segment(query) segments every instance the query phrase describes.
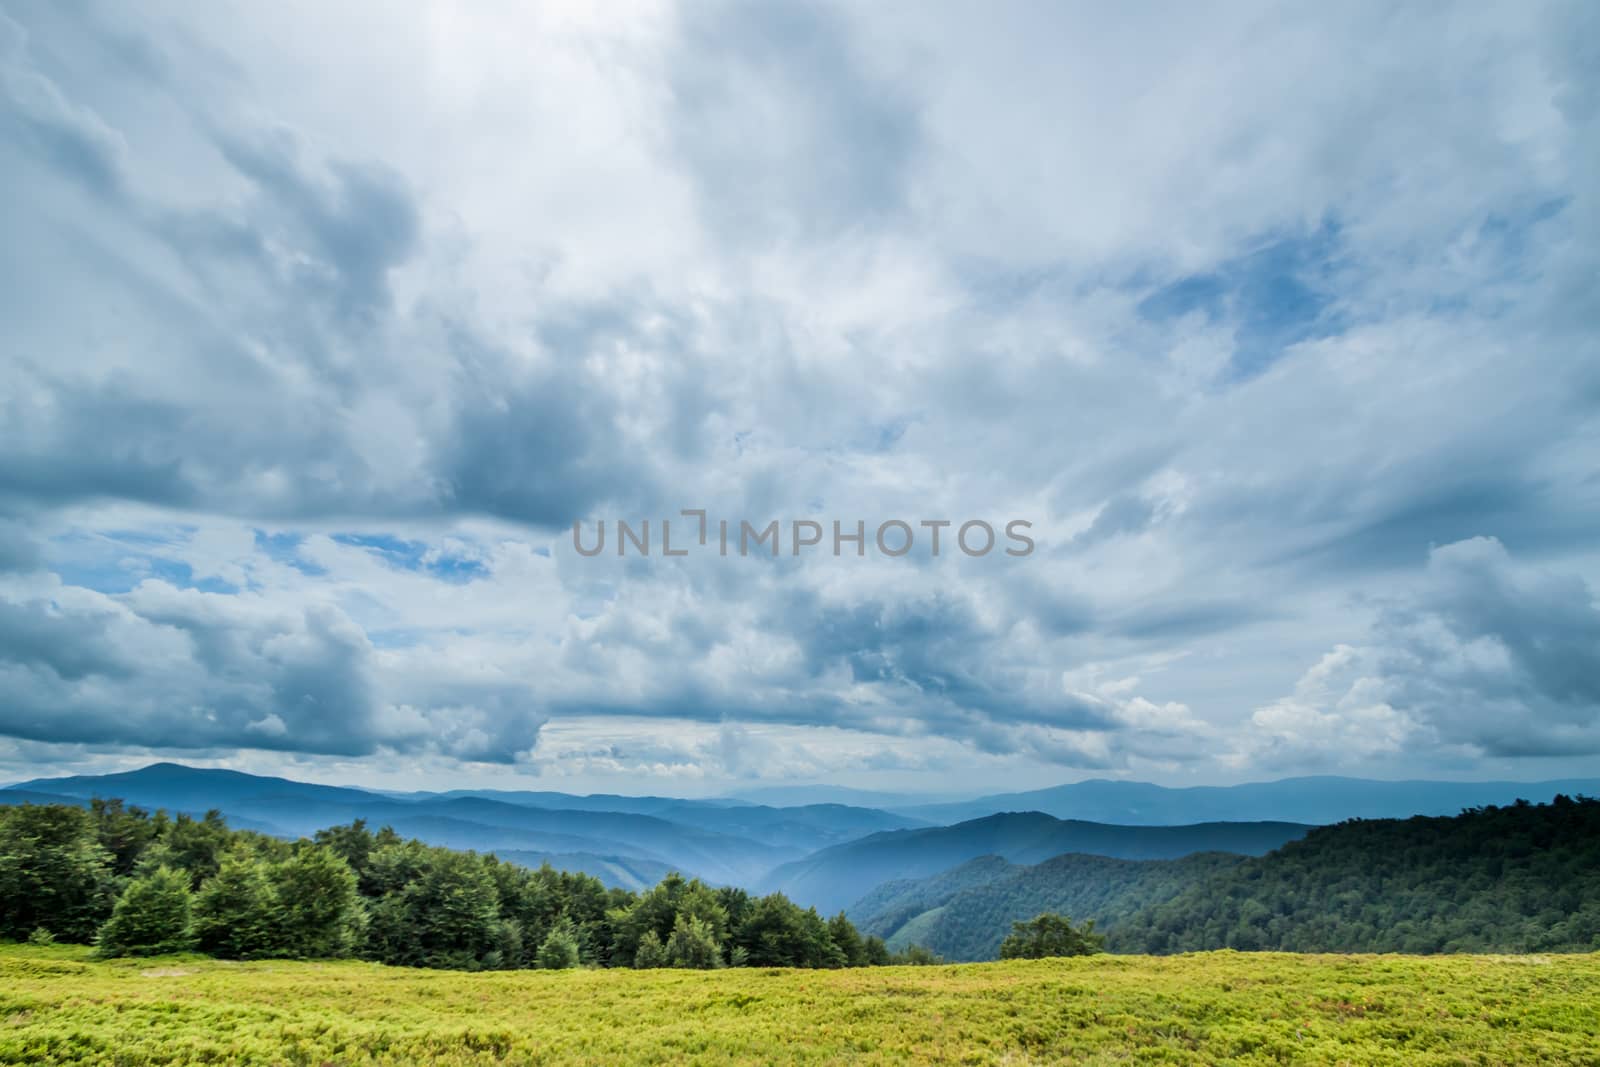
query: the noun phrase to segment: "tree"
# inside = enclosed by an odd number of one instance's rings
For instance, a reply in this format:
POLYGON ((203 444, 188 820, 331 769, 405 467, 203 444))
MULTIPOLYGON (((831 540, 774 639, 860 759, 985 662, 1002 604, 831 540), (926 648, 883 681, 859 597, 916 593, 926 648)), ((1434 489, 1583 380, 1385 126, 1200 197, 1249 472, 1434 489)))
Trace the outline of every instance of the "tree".
POLYGON ((654 930, 648 930, 640 939, 633 954, 632 965, 635 969, 650 969, 668 966, 666 948, 654 930))
POLYGON ((101 928, 97 939, 99 951, 105 956, 154 955, 186 951, 193 947, 194 941, 191 925, 191 902, 187 876, 170 868, 162 867, 131 881, 117 902, 110 918, 101 928))
POLYGON ((1014 922, 1011 933, 1001 944, 999 954, 1001 959, 1032 959, 1088 955, 1104 951, 1104 937, 1094 932, 1094 921, 1089 919, 1082 927, 1074 927, 1068 916, 1045 912, 1026 922, 1014 922))
POLYGON ((164 834, 139 857, 138 865, 146 870, 165 865, 189 875, 191 889, 198 888, 203 881, 217 873, 222 855, 230 845, 234 837, 218 810, 207 811, 203 819, 198 820, 181 813, 168 826, 164 834))
POLYGON ((844 957, 829 935, 828 925, 814 909, 801 909, 781 893, 774 893, 754 901, 748 909, 746 920, 736 933, 736 944, 744 949, 749 965, 756 966, 824 967, 844 965, 844 957))
POLYGON ((366 876, 370 858, 376 847, 374 835, 368 830, 366 820, 358 818, 350 824, 318 830, 314 836, 315 843, 329 849, 346 861, 358 877, 358 887, 363 895, 372 895, 371 888, 366 876))
MULTIPOLYGON (((419 879, 431 864, 431 850, 419 841, 410 840, 380 845, 369 855, 367 870, 362 882, 362 891, 369 896, 381 896, 402 891, 410 884, 419 879)), ((380 831, 379 840, 384 835, 380 831)))
POLYGON ((364 946, 362 952, 364 958, 396 966, 427 966, 429 962, 415 939, 408 904, 400 893, 390 893, 371 901, 368 906, 364 946))
POLYGON ((126 806, 122 800, 94 798, 89 803, 96 829, 98 841, 110 854, 113 874, 122 877, 130 876, 141 853, 166 830, 167 822, 164 816, 159 819, 152 819, 146 810, 135 806, 126 806))
POLYGON ((673 931, 666 945, 666 958, 669 966, 693 969, 714 969, 722 966, 721 947, 708 923, 697 917, 680 914, 676 920, 673 931))
POLYGON ((358 897, 356 876, 344 860, 321 846, 303 846, 288 859, 268 867, 268 880, 272 888, 272 916, 277 952, 293 957, 325 958, 349 955, 360 939, 364 917, 358 897))
POLYGON ((843 911, 828 921, 829 937, 841 954, 846 967, 859 967, 869 964, 866 947, 854 925, 843 911))
POLYGON ((278 946, 275 925, 273 892, 263 862, 246 848, 236 847, 222 858, 218 874, 204 883, 194 899, 194 933, 199 950, 222 958, 247 959, 273 955, 278 946))
POLYGON ((902 951, 892 955, 890 960, 891 964, 920 966, 937 965, 945 962, 943 958, 921 944, 910 944, 902 951))
MULTIPOLYGON (((560 889, 559 874, 547 863, 534 871, 509 863, 497 862, 490 865, 490 873, 496 885, 500 914, 519 925, 526 950, 533 955, 527 962, 531 965, 537 964, 537 948, 564 913, 564 899, 560 889)), ((518 960, 508 964, 519 967, 522 961, 518 960)))
POLYGON ((637 946, 647 932, 654 932, 663 946, 671 936, 680 915, 701 919, 710 929, 714 938, 719 944, 725 939, 728 928, 728 917, 718 898, 718 894, 698 879, 688 880, 674 872, 624 908, 612 909, 608 914, 614 933, 611 955, 614 963, 625 965, 632 963, 637 946))
POLYGON ((482 858, 473 854, 437 849, 430 851, 420 877, 402 890, 407 937, 428 965, 474 969, 480 966, 499 941, 500 901, 498 889, 482 858))
POLYGON ((63 805, 24 805, 0 809, 0 938, 23 939, 41 927, 62 940, 88 942, 111 911, 115 896, 110 869, 111 855, 99 842, 90 814, 82 809, 63 805))
POLYGON ((525 952, 522 926, 517 920, 508 918, 496 921, 493 933, 493 945, 481 960, 484 969, 516 969, 522 967, 525 952))
POLYGON ((883 938, 874 935, 865 939, 864 946, 864 954, 869 966, 883 966, 891 964, 891 955, 883 938))
POLYGON ((545 969, 569 969, 577 966, 580 958, 579 947, 576 928, 570 919, 564 916, 555 922, 538 949, 537 960, 539 967, 545 969))

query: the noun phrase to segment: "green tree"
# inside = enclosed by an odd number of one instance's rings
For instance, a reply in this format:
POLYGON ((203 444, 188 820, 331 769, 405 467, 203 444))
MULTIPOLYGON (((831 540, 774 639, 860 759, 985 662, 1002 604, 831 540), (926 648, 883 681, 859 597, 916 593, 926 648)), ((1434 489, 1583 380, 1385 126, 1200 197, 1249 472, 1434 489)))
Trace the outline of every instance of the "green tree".
POLYGON ((890 963, 897 965, 927 966, 941 964, 945 962, 943 958, 925 946, 918 944, 910 944, 903 950, 891 956, 890 963))
POLYGON ((327 848, 346 861, 358 877, 358 887, 363 896, 373 895, 367 877, 371 857, 377 846, 375 837, 367 828, 366 819, 356 819, 351 824, 327 828, 317 831, 314 836, 315 843, 327 848))
POLYGON ((90 814, 80 808, 58 805, 22 805, 0 809, 0 938, 23 939, 41 927, 62 940, 88 942, 111 911, 115 897, 110 867, 111 855, 100 843, 90 814))
POLYGON ((167 818, 153 819, 145 809, 125 805, 121 799, 107 799, 95 798, 89 803, 99 843, 110 853, 113 874, 123 877, 131 875, 138 859, 145 849, 166 830, 167 818))
MULTIPOLYGON (((361 884, 361 892, 368 897, 378 897, 402 891, 412 883, 420 879, 432 863, 432 850, 418 840, 382 842, 369 854, 366 872, 361 884)), ((386 827, 376 838, 381 842, 385 833, 394 833, 386 827)))
POLYGON ((496 922, 493 933, 492 946, 482 959, 482 966, 486 969, 516 969, 523 966, 525 950, 523 931, 520 923, 510 918, 503 918, 496 922))
POLYGON ((428 966, 428 960, 415 939, 410 910, 402 894, 397 892, 385 895, 370 901, 367 907, 367 920, 362 954, 365 958, 396 966, 428 966))
POLYGON ((650 969, 668 966, 667 950, 659 937, 653 929, 647 931, 639 940, 633 953, 631 966, 637 969, 650 969))
POLYGON ((569 918, 563 916, 552 925, 549 932, 541 943, 537 953, 538 967, 545 969, 568 969, 578 966, 580 956, 576 927, 569 918))
POLYGON ((857 929, 843 911, 828 921, 828 931, 830 939, 841 955, 846 967, 858 967, 867 965, 869 961, 867 956, 866 947, 857 929))
POLYGON ((844 956, 830 938, 827 924, 814 909, 801 909, 781 893, 774 893, 754 901, 748 909, 746 920, 735 933, 736 943, 743 950, 750 966, 830 967, 844 965, 844 956))
POLYGON ((438 849, 429 851, 427 864, 418 878, 404 889, 405 921, 413 948, 428 965, 473 969, 484 965, 485 956, 496 947, 501 904, 496 884, 482 858, 472 854, 438 849))
POLYGON ((191 901, 187 875, 162 866, 131 881, 116 903, 111 916, 101 928, 97 940, 99 952, 105 956, 152 955, 186 951, 193 947, 194 941, 191 924, 191 901))
POLYGON ((147 869, 165 866, 184 872, 189 876, 191 889, 198 888, 201 883, 218 872, 221 858, 235 838, 218 810, 210 810, 200 821, 181 813, 167 827, 164 834, 140 855, 137 866, 147 869))
POLYGON ((884 939, 875 935, 864 939, 864 954, 869 966, 882 966, 891 964, 891 955, 884 939))
POLYGON ((638 945, 647 932, 654 932, 663 946, 670 938, 679 916, 701 919, 709 928, 719 945, 727 937, 728 917, 715 892, 698 879, 688 880, 675 872, 623 908, 610 910, 609 917, 614 932, 611 954, 613 962, 619 965, 631 964, 638 945))
POLYGON ((1000 947, 999 954, 1001 959, 1030 959, 1090 955, 1104 951, 1104 937, 1094 932, 1094 920, 1089 920, 1081 927, 1074 927, 1069 917, 1047 912, 1025 922, 1014 922, 1011 934, 1005 938, 1000 947))
POLYGON ((245 959, 274 955, 278 947, 273 890, 268 881, 265 864, 246 848, 236 847, 223 857, 218 874, 204 883, 194 899, 194 932, 198 950, 224 958, 245 959))
POLYGON ((677 918, 671 935, 666 945, 666 958, 669 966, 693 969, 713 969, 723 966, 722 949, 709 924, 699 917, 681 914, 677 918))
POLYGON ((272 923, 276 939, 275 951, 292 957, 326 958, 350 955, 363 932, 364 914, 358 897, 356 876, 345 861, 324 847, 305 845, 285 861, 271 865, 267 876, 272 889, 272 923))

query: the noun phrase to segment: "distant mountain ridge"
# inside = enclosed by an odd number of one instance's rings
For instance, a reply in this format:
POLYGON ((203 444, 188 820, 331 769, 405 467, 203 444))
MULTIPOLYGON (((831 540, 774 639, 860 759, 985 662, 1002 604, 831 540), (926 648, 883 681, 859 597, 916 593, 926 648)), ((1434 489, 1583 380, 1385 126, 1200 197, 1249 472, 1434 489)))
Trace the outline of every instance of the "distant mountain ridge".
MULTIPOLYGON (((887 880, 928 877, 985 854, 1029 865, 1069 852, 1129 859, 1168 859, 1204 850, 1256 855, 1305 832, 1309 823, 1393 814, 1451 814, 1463 808, 1564 794, 1600 794, 1600 779, 1523 783, 1380 782, 1338 777, 1305 778, 1223 787, 1170 788, 1141 783, 1101 780, 950 804, 924 804, 890 810, 829 802, 776 807, 733 798, 694 799, 507 790, 381 791, 160 762, 131 772, 35 779, 0 790, 0 803, 118 797, 140 806, 198 813, 217 807, 237 826, 294 837, 359 818, 447 847, 547 858, 566 869, 589 871, 617 885, 640 885, 673 868, 721 884, 777 889, 832 911, 849 906, 887 880)), ((750 799, 808 799, 819 794, 808 786, 756 790, 750 799)), ((827 787, 844 796, 897 797, 827 787)))
POLYGON ((927 825, 912 817, 836 804, 782 809, 719 800, 697 801, 660 797, 576 797, 566 794, 468 791, 396 793, 317 784, 227 770, 158 763, 131 772, 37 779, 0 790, 0 802, 82 802, 91 797, 120 798, 135 805, 196 813, 216 808, 235 825, 281 836, 298 836, 360 818, 445 847, 547 858, 565 869, 582 870, 624 887, 650 884, 671 869, 723 884, 750 884, 779 863, 876 831, 927 825))
POLYGON ((219 768, 201 768, 161 761, 132 771, 35 779, 7 787, 7 791, 24 790, 67 796, 119 797, 132 804, 203 810, 225 806, 230 801, 274 795, 309 797, 338 802, 358 802, 387 798, 385 794, 351 787, 328 786, 219 768))
POLYGON ((797 902, 831 912, 846 908, 887 880, 926 877, 980 856, 993 855, 1014 863, 1033 864, 1064 853, 1082 853, 1126 859, 1173 859, 1199 852, 1228 852, 1257 856, 1308 833, 1312 826, 1281 822, 1206 823, 1180 826, 1127 826, 1058 819, 1039 811, 990 815, 951 826, 883 832, 830 848, 776 868, 759 886, 763 891, 780 890, 797 902))
POLYGON ((1060 818, 1131 825, 1164 826, 1223 821, 1252 821, 1266 817, 1321 826, 1355 818, 1407 818, 1418 815, 1451 816, 1467 808, 1509 804, 1519 799, 1541 804, 1559 795, 1600 795, 1600 778, 1517 782, 1510 781, 1456 782, 1424 780, 1388 781, 1335 776, 1311 776, 1225 786, 1166 787, 1148 783, 1098 779, 1032 791, 990 795, 954 803, 894 807, 897 812, 935 823, 949 824, 1003 811, 1039 811, 1060 818))

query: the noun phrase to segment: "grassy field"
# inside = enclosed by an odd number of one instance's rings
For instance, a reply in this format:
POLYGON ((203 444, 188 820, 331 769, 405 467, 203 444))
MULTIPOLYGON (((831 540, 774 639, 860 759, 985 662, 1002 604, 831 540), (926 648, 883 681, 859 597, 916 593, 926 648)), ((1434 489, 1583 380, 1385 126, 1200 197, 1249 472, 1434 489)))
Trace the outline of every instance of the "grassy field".
POLYGON ((19 1064, 448 1064, 887 1063, 1020 1064, 1067 1062, 1496 1064, 1520 1062, 1600 1064, 1600 955, 1537 957, 1357 957, 1219 953, 1162 958, 1101 956, 1085 959, 843 971, 733 970, 713 973, 605 971, 465 973, 397 969, 357 963, 229 963, 193 958, 100 962, 75 947, 0 946, 0 1062, 19 1064))

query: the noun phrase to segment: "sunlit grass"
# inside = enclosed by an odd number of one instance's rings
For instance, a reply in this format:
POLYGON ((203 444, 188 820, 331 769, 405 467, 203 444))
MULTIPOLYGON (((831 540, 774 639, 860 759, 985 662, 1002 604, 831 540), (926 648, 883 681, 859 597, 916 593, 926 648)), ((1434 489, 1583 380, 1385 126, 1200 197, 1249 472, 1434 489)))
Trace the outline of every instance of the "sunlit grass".
POLYGON ((75 947, 0 946, 0 1062, 19 1064, 406 1064, 899 1063, 1021 1064, 1070 1062, 1491 1064, 1521 1062, 1600 1064, 1600 955, 1533 957, 1312 956, 1217 953, 1162 958, 1101 956, 1080 959, 858 970, 599 971, 466 973, 411 970, 348 962, 230 963, 190 957, 102 962, 75 947))

